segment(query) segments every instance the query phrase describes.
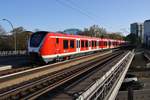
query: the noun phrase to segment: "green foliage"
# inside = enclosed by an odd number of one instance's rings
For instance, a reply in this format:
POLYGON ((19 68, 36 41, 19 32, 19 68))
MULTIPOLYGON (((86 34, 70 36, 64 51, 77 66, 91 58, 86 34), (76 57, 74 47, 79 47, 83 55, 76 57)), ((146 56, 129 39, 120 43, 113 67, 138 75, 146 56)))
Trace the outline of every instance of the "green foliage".
POLYGON ((138 45, 141 44, 140 38, 135 34, 131 33, 125 37, 125 40, 130 42, 130 43, 134 45, 138 45))

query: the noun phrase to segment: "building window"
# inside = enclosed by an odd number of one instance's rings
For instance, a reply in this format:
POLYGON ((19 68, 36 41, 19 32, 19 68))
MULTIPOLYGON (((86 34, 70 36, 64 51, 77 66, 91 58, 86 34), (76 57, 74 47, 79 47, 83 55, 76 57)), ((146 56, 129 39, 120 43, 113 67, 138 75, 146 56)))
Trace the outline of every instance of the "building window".
POLYGON ((85 41, 81 40, 81 47, 84 47, 84 42, 85 41))
POLYGON ((70 40, 70 48, 74 48, 74 40, 70 40))
POLYGON ((63 40, 63 47, 64 49, 68 49, 68 40, 63 40))

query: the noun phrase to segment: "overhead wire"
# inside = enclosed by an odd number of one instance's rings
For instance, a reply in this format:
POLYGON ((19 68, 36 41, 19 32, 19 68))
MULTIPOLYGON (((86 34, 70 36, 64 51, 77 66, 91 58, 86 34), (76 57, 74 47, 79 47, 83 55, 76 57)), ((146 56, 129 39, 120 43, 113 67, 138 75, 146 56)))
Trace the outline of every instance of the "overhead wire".
POLYGON ((72 4, 78 8, 79 9, 83 11, 92 17, 95 18, 96 15, 96 17, 98 16, 84 8, 82 8, 76 3, 72 1, 74 0, 66 0, 71 4, 72 4), (94 15, 94 16, 93 17, 93 15, 94 15))
POLYGON ((66 0, 70 2, 68 3, 66 3, 60 0, 55 0, 62 5, 70 8, 74 10, 87 17, 94 22, 98 22, 90 15, 86 13, 88 12, 83 11, 79 6, 77 7, 76 8, 77 4, 76 6, 74 5, 75 6, 71 5, 70 6, 71 2, 74 3, 72 1, 66 0))

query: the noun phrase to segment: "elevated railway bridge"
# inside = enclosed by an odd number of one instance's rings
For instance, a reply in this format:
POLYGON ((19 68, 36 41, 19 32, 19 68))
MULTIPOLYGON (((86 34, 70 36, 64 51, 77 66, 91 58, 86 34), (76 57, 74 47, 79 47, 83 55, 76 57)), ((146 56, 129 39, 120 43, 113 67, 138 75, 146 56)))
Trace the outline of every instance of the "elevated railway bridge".
POLYGON ((110 51, 100 52, 82 57, 77 58, 48 65, 36 67, 34 68, 30 68, 16 72, 12 72, 8 74, 0 74, 0 98, 1 100, 6 99, 21 99, 25 100, 29 99, 34 100, 32 99, 57 100, 115 100, 115 98, 123 81, 126 74, 134 56, 134 51, 132 50, 119 50, 117 51, 110 51))

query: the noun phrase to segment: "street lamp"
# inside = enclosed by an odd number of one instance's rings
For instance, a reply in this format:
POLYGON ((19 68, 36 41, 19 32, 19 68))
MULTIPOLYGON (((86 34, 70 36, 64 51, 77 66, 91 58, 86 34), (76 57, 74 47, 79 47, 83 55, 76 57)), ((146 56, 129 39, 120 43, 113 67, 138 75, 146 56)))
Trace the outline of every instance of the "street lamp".
MULTIPOLYGON (((12 28, 12 33, 14 30, 14 28, 12 23, 10 23, 12 22, 7 19, 1 19, 5 21, 6 21, 10 24, 12 28)), ((16 52, 16 33, 14 33, 14 44, 15 54, 16 52)))

